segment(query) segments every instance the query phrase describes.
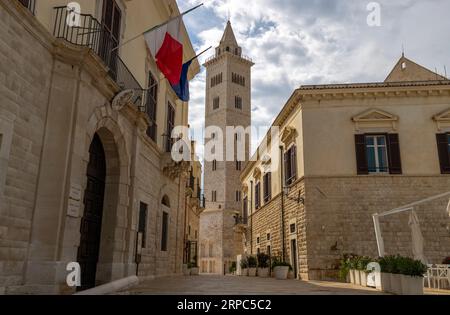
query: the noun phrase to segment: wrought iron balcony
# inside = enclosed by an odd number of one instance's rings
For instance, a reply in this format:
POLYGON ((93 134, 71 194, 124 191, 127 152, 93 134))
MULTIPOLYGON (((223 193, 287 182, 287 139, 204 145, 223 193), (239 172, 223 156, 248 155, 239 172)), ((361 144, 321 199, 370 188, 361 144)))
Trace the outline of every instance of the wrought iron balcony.
POLYGON ((91 15, 87 14, 80 14, 79 21, 76 26, 72 26, 67 22, 68 17, 71 13, 66 6, 54 7, 55 12, 54 35, 56 38, 63 39, 72 44, 81 46, 88 47, 102 60, 109 70, 109 75, 117 84, 122 90, 131 89, 135 91, 135 95, 132 102, 140 108, 145 104, 145 97, 144 90, 118 54, 118 50, 113 50, 120 44, 103 25, 95 18, 91 15))
POLYGON ((34 14, 35 12, 35 0, 17 0, 32 13, 34 14))

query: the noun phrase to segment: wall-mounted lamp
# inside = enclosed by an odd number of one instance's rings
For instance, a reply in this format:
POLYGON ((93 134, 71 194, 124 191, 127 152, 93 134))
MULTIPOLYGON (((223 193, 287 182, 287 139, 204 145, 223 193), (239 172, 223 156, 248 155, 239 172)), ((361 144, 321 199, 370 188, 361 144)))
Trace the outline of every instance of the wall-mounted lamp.
POLYGON ((290 197, 289 195, 291 188, 286 186, 284 187, 283 188, 283 193, 289 201, 290 200, 297 202, 299 204, 305 204, 305 200, 304 197, 301 196, 301 191, 299 191, 298 196, 297 198, 290 197))

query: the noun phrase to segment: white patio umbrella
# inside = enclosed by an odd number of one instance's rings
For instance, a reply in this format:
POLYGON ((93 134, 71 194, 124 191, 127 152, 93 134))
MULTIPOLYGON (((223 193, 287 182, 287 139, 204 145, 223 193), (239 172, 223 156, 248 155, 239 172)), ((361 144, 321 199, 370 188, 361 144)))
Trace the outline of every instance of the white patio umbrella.
POLYGON ((447 207, 447 212, 450 217, 450 199, 447 207))
POLYGON ((420 226, 420 225, 416 212, 412 209, 409 220, 409 225, 411 229, 412 243, 412 248, 413 254, 415 259, 421 261, 425 264, 427 264, 427 262, 424 256, 424 241, 420 226))

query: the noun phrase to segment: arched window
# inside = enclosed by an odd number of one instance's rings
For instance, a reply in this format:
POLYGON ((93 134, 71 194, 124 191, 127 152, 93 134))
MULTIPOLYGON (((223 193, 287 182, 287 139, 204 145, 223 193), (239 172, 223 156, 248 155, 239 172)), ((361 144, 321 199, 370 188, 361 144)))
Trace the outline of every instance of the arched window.
POLYGON ((168 196, 167 195, 163 195, 165 196, 162 198, 161 204, 167 207, 170 207, 170 200, 168 196))
POLYGON ((229 52, 230 51, 230 47, 226 47, 226 51, 229 52))

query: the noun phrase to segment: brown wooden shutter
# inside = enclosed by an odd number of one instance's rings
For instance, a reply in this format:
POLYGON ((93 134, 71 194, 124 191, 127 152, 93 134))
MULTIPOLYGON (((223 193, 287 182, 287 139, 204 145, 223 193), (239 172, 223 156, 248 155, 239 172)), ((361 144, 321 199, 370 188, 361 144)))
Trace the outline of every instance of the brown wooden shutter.
POLYGON ((272 182, 271 173, 268 173, 268 191, 269 201, 272 197, 271 182, 272 182))
POLYGON ((289 164, 289 157, 288 159, 289 153, 290 152, 286 152, 284 155, 284 185, 287 186, 288 184, 289 175, 288 173, 289 167, 288 162, 289 164))
POLYGON ((390 174, 399 175, 397 174, 402 174, 402 168, 401 157, 399 141, 399 135, 397 134, 389 134, 387 135, 388 143, 389 167, 390 174))
POLYGON ((291 153, 292 154, 291 159, 291 166, 293 182, 297 179, 297 148, 295 145, 290 149, 292 150, 291 153))
POLYGON ((450 160, 448 144, 448 138, 447 134, 437 134, 437 143, 439 156, 441 171, 442 174, 450 174, 450 160))
POLYGON ((368 164, 366 152, 366 144, 365 135, 355 135, 356 156, 357 166, 357 174, 360 175, 368 175, 369 173, 368 168, 368 164))

